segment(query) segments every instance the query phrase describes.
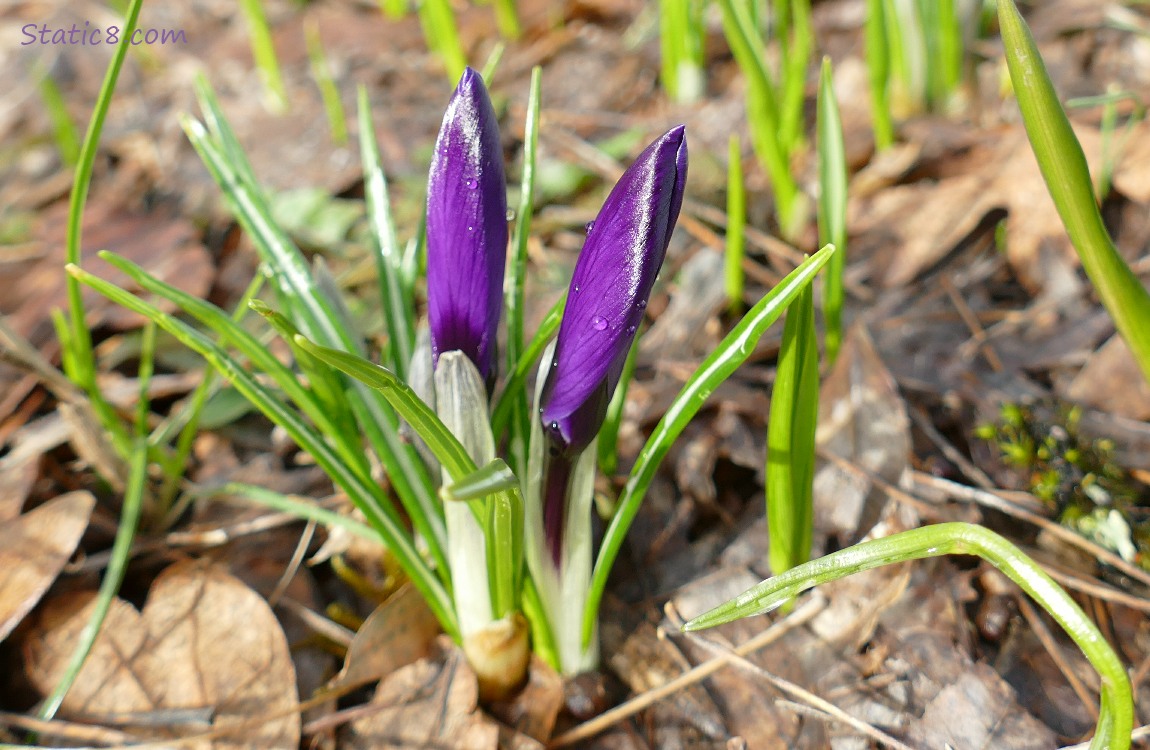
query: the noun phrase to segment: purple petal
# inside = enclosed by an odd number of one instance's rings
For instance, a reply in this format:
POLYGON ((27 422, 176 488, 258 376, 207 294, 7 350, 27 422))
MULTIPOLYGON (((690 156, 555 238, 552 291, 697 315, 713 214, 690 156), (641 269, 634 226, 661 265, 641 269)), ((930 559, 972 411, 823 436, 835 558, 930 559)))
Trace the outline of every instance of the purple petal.
POLYGON ((574 271, 565 310, 558 335, 553 364, 542 393, 541 419, 551 438, 570 453, 588 445, 598 432, 647 304, 656 277, 661 266, 682 203, 687 170, 687 150, 684 126, 677 126, 652 143, 625 172, 608 197, 590 230, 574 271))
POLYGON ((496 115, 480 75, 468 67, 463 74, 446 110, 430 167, 427 204, 427 266, 429 323, 434 363, 442 352, 459 350, 469 357, 488 383, 494 378, 497 328, 502 307, 502 288, 508 236, 506 193, 501 148, 496 115))

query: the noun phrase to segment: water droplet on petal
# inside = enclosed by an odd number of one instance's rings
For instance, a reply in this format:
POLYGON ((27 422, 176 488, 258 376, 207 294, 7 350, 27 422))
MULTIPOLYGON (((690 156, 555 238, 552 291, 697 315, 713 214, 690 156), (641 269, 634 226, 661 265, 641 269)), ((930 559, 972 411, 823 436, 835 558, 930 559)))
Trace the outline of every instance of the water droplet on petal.
POLYGON ((549 426, 549 429, 554 432, 558 432, 559 430, 559 425, 557 421, 552 421, 549 426))
POLYGON ((632 326, 628 326, 627 331, 628 334, 634 334, 638 328, 634 325, 630 325, 632 326))
POLYGON ((576 284, 575 286, 574 284, 573 291, 576 293, 580 292, 580 286, 576 284))
POLYGON ((466 182, 467 188, 473 190, 478 189, 479 183, 477 179, 472 178, 467 180, 466 182))
POLYGON ((646 299, 641 299, 636 301, 635 306, 639 309, 645 309, 648 303, 646 299))
POLYGON ((593 328, 600 331, 605 330, 608 326, 607 319, 601 316, 597 315, 592 318, 591 324, 593 328))
POLYGON ((585 228, 585 233, 590 234, 594 227, 596 221, 593 220, 586 223, 585 228))
POLYGON ((505 217, 506 221, 513 221, 516 216, 515 210, 509 208, 506 212, 505 217))
POLYGON ((467 231, 472 232, 470 231, 474 231, 474 227, 470 225, 467 227, 467 231))

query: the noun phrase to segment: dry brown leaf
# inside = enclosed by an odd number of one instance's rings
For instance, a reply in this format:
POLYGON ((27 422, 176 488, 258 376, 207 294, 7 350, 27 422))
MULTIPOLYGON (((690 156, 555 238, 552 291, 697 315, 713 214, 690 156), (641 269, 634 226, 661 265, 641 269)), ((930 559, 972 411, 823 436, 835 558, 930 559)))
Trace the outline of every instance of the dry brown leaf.
POLYGON ((495 750, 499 744, 500 727, 478 709, 477 680, 459 649, 442 640, 446 653, 442 660, 421 659, 394 672, 381 682, 371 704, 373 713, 349 725, 341 745, 352 750, 414 750, 418 748, 436 748, 440 750, 495 750))
POLYGON ((1114 187, 1129 199, 1139 203, 1150 203, 1150 170, 1145 169, 1150 160, 1150 121, 1144 120, 1131 130, 1129 137, 1119 155, 1113 178, 1114 187))
MULTIPOLYGON (((1021 125, 1002 130, 990 141, 977 146, 964 161, 948 163, 949 175, 932 182, 924 181, 885 189, 868 199, 851 201, 851 232, 871 236, 871 240, 895 248, 884 268, 877 269, 886 287, 903 286, 937 262, 977 228, 987 214, 998 207, 1007 209, 1007 257, 1021 280, 1034 292, 1046 287, 1039 251, 1047 242, 1077 265, 1077 262, 1021 125)), ((1096 129, 1077 125, 1076 131, 1092 167, 1097 168, 1100 141, 1096 129)))
MULTIPOLYGON (((865 327, 858 323, 850 329, 834 366, 821 385, 816 442, 821 451, 836 455, 892 484, 899 482, 907 468, 911 449, 909 420, 904 401, 893 378, 879 356, 865 327)), ((821 533, 838 535, 845 541, 855 541, 876 523, 882 509, 882 493, 872 493, 871 481, 823 461, 816 471, 814 483, 815 519, 821 533)))
POLYGON ((88 525, 88 521, 95 504, 95 498, 86 490, 61 495, 14 520, 6 522, 0 529, 0 640, 4 639, 35 605, 52 584, 74 551, 88 525))
MULTIPOLYGON (((558 715, 564 704, 564 681, 559 674, 538 657, 533 654, 528 673, 528 680, 523 688, 512 700, 489 707, 493 716, 519 732, 540 742, 545 742, 551 738, 558 715)), ((505 744, 506 737, 501 737, 501 745, 505 744)))
POLYGON ((403 667, 429 655, 440 629, 438 622, 423 598, 413 586, 407 585, 380 605, 364 622, 351 642, 342 670, 328 685, 328 689, 338 689, 376 681, 403 667))
POLYGON ((1125 341, 1117 333, 1090 357, 1088 361, 1066 388, 1065 395, 1070 399, 1116 415, 1135 420, 1145 420, 1150 418, 1150 387, 1145 380, 1125 341))
MULTIPOLYGON (((85 715, 96 719, 105 714, 145 713, 180 708, 209 708, 213 714, 212 729, 255 723, 236 732, 237 737, 212 740, 212 748, 296 747, 300 733, 294 670, 286 640, 272 611, 258 594, 218 567, 179 562, 157 577, 142 613, 121 599, 115 599, 90 655, 60 710, 66 715, 85 715)), ((85 592, 62 596, 47 603, 25 645, 29 681, 45 694, 56 685, 92 612, 96 595, 85 592)), ((170 737, 189 733, 170 726, 161 736, 170 737)))

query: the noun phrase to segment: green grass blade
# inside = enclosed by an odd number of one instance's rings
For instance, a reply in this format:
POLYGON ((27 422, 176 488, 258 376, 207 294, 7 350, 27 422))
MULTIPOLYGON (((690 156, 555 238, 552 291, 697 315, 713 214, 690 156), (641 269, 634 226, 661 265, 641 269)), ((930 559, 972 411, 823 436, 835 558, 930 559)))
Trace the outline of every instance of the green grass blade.
POLYGON ((818 397, 818 361, 814 322, 813 290, 807 285, 788 309, 769 412, 766 475, 766 495, 770 568, 777 574, 809 560, 813 529, 812 489, 818 397))
POLYGON ((494 0, 493 7, 497 26, 502 37, 509 40, 518 40, 522 33, 521 26, 515 0, 494 0))
MULTIPOLYGON (((325 345, 363 353, 363 341, 341 325, 335 302, 329 299, 315 280, 302 254, 272 218, 267 202, 254 178, 249 164, 207 84, 201 79, 197 88, 207 127, 190 119, 184 119, 185 130, 197 151, 224 192, 233 214, 250 235, 261 258, 271 270, 270 278, 277 290, 281 305, 291 320, 308 337, 325 345)), ((425 516, 429 525, 438 523, 431 478, 412 447, 398 436, 398 419, 378 393, 355 384, 348 392, 349 405, 359 418, 361 429, 375 449, 405 507, 411 512, 425 516)))
POLYGON ((385 172, 382 168, 366 88, 361 86, 358 91, 358 121, 361 156, 363 165, 366 203, 375 245, 375 258, 384 316, 388 332, 392 367, 405 381, 412 354, 414 338, 413 300, 410 287, 403 281, 402 256, 396 237, 385 172))
POLYGON ((782 69, 779 111, 780 130, 778 137, 786 154, 795 153, 801 144, 803 133, 803 117, 806 76, 809 62, 814 46, 814 41, 809 0, 790 0, 792 30, 785 50, 782 69))
POLYGON ((277 112, 287 111, 288 98, 266 15, 262 6, 261 0, 240 0, 240 8, 248 25, 249 39, 253 57, 259 71, 272 107, 277 112))
POLYGON ((39 75, 38 89, 52 124, 54 137, 61 160, 64 165, 71 167, 76 166, 80 153, 80 137, 78 129, 68 112, 66 104, 58 86, 49 73, 45 71, 39 75))
POLYGON ((511 396, 524 390, 526 381, 531 369, 540 358, 549 341, 555 334, 560 324, 566 301, 566 293, 554 304, 538 327, 536 333, 519 358, 513 370, 509 373, 504 390, 497 401, 492 416, 492 428, 495 439, 499 441, 516 406, 516 399, 511 396))
POLYGON ((349 516, 334 512, 318 505, 308 498, 287 495, 259 486, 231 482, 216 487, 196 489, 193 493, 195 497, 208 499, 216 497, 241 497, 282 513, 286 513, 302 520, 313 521, 328 528, 340 528, 362 539, 375 543, 379 541, 379 532, 349 516))
POLYGON ((324 49, 317 23, 308 23, 305 27, 305 39, 312 76, 320 92, 334 143, 339 146, 347 145, 348 139, 346 117, 338 88, 332 76, 331 68, 324 49))
POLYGON ((598 436, 597 449, 597 462, 601 472, 606 476, 611 477, 616 473, 618 459, 617 448, 618 435, 622 422, 628 389, 636 368, 640 337, 637 336, 632 343, 623 367, 616 389, 610 401, 598 436))
POLYGON ((433 410, 405 383, 398 379, 396 374, 357 355, 316 344, 301 335, 295 335, 295 344, 314 356, 368 386, 379 391, 425 442, 437 459, 453 479, 466 477, 475 473, 476 466, 460 442, 445 426, 433 410))
POLYGON ((725 265, 724 279, 729 311, 733 313, 739 313, 743 307, 744 277, 743 264, 745 254, 746 192, 742 164, 741 147, 739 135, 732 133, 729 140, 729 152, 727 184, 727 201, 726 206, 727 220, 724 261, 725 265))
MULTIPOLYGON (((527 258, 534 203, 541 99, 541 68, 536 66, 532 71, 524 133, 523 163, 518 214, 512 245, 514 255, 510 264, 505 303, 507 323, 507 369, 513 371, 523 353, 524 343, 524 288, 527 269, 527 258)), ((529 414, 528 395, 523 381, 510 378, 501 399, 511 406, 510 434, 508 442, 512 464, 518 471, 526 470, 526 449, 529 432, 529 414)))
POLYGON ((484 525, 486 536, 486 559, 493 613, 496 618, 503 618, 520 609, 520 596, 524 567, 524 503, 517 480, 512 486, 491 496, 487 506, 489 517, 484 525))
POLYGON ((844 275, 847 247, 847 232, 846 228, 848 179, 843 131, 837 102, 834 92, 830 58, 824 58, 820 78, 817 108, 817 147, 819 182, 818 223, 820 244, 834 244, 836 251, 829 263, 825 277, 823 308, 826 328, 825 337, 826 357, 829 364, 834 362, 842 341, 842 312, 844 301, 844 275))
MULTIPOLYGON (((167 444, 176 432, 173 458, 164 469, 164 480, 157 494, 160 507, 170 511, 194 445, 194 441, 199 429, 201 417, 210 397, 219 390, 220 383, 215 370, 206 367, 204 375, 190 397, 184 401, 154 430, 149 438, 149 443, 153 445, 167 444)), ((262 277, 256 276, 249 284, 230 319, 238 325, 247 312, 248 301, 257 293, 263 282, 262 277)))
POLYGON ((705 30, 702 17, 703 3, 698 0, 659 0, 659 28, 661 52, 661 82, 669 97, 679 103, 689 103, 697 100, 703 93, 705 86, 704 53, 705 30))
MULTIPOLYGON (((330 429, 320 430, 337 442, 347 443, 347 436, 358 436, 357 425, 345 399, 342 377, 336 371, 295 344, 293 339, 300 331, 283 315, 273 310, 260 300, 252 299, 248 306, 267 321, 282 339, 288 342, 297 365, 306 378, 318 408, 330 421, 330 429)), ((358 438, 351 443, 358 443, 358 438)))
POLYGON ((420 554, 395 510, 383 495, 379 486, 351 469, 320 434, 221 348, 201 333, 128 292, 73 265, 68 265, 68 272, 112 301, 146 317, 179 341, 201 355, 269 419, 282 427, 301 449, 308 452, 365 516, 425 598, 447 633, 454 637, 458 637, 458 627, 452 607, 450 594, 420 554))
POLYGON ((460 79, 467 64, 466 59, 459 36, 454 14, 448 0, 424 0, 419 6, 419 15, 428 47, 440 57, 446 71, 449 80, 453 85, 460 79))
POLYGON ((524 127, 523 166, 520 184, 520 200, 515 231, 512 243, 514 254, 509 270, 506 296, 505 300, 508 338, 507 349, 507 366, 509 370, 515 367, 522 353, 525 338, 524 331, 524 289, 526 274, 528 246, 533 215, 536 164, 538 156, 539 119, 541 102, 541 68, 537 65, 532 71, 526 118, 524 127))
POLYGON ((401 19, 407 14, 407 4, 406 0, 379 0, 379 4, 382 12, 391 19, 401 19))
POLYGON ((1085 270, 1100 298, 1132 352, 1145 378, 1150 382, 1150 296, 1117 251, 1104 225, 1095 197, 1085 156, 1060 103, 1030 32, 1012 0, 999 0, 998 11, 1008 66, 1029 139, 1051 196, 1085 270))
POLYGON ((865 24, 865 53, 868 71, 872 123, 876 151, 882 151, 893 145, 894 133, 889 95, 890 69, 890 55, 884 15, 884 0, 867 0, 867 12, 865 24))
POLYGON ((519 480, 504 460, 496 458, 470 475, 461 478, 453 483, 441 486, 439 494, 446 502, 478 500, 491 494, 519 487, 519 480))
POLYGON ((789 156, 780 137, 781 120, 774 83, 765 61, 763 45, 747 4, 733 0, 719 0, 722 11, 724 33, 738 65, 748 80, 747 107, 754 150, 767 173, 774 191, 779 222, 785 236, 789 237, 796 233, 800 224, 798 187, 790 171, 789 156))
MULTIPOLYGON (((256 370, 268 376, 297 407, 301 409, 323 434, 338 436, 338 424, 330 418, 330 413, 299 381, 295 374, 278 360, 265 345, 233 321, 232 317, 212 304, 160 281, 127 259, 105 251, 99 254, 101 258, 125 274, 144 290, 168 300, 220 336, 222 342, 235 347, 252 362, 256 370)), ((369 467, 363 459, 362 451, 343 453, 344 461, 359 471, 365 479, 370 477, 369 467)))
POLYGON ((1091 750, 1126 750, 1130 747, 1133 722, 1133 703, 1130 683, 1124 665, 1105 638, 1069 595, 1044 572, 1042 568, 1011 543, 995 533, 974 524, 955 522, 928 526, 861 543, 800 566, 765 581, 726 603, 686 623, 684 630, 700 630, 772 610, 809 588, 859 572, 893 563, 951 554, 974 554, 991 563, 1016 583, 1048 612, 1078 645, 1101 677, 1101 702, 1096 733, 1090 745, 1091 750))
MULTIPOLYGON (((65 349, 71 353, 65 360, 67 373, 70 379, 86 392, 99 419, 106 430, 119 455, 127 457, 136 452, 126 429, 115 411, 103 396, 96 382, 94 354, 79 283, 69 275, 65 280, 68 305, 68 345, 65 349)), ((82 219, 102 130, 129 45, 117 45, 107 69, 80 151, 70 195, 65 238, 65 262, 79 265, 81 261, 82 231, 82 219)), ((137 26, 143 0, 132 0, 127 12, 124 27, 125 38, 130 38, 137 26)))
POLYGON ((50 720, 55 716, 83 666, 99 634, 101 628, 124 579, 143 505, 147 478, 148 448, 145 438, 137 438, 131 457, 121 513, 107 569, 101 582, 92 613, 78 637, 78 642, 58 684, 42 705, 38 715, 41 719, 50 720))
POLYGON ((676 397, 641 451, 620 498, 619 507, 606 532, 594 569, 587 604, 583 613, 583 639, 585 645, 593 632, 599 607, 611 569, 645 494, 659 466, 674 442, 717 386, 733 373, 753 352, 757 341, 815 276, 833 253, 835 248, 827 246, 820 250, 789 274, 747 313, 731 332, 695 371, 676 397))
POLYGON ((134 441, 120 517, 107 569, 98 591, 92 614, 79 635, 77 644, 59 682, 44 702, 39 713, 40 719, 50 720, 55 716, 83 666, 94 645, 112 604, 121 587, 131 555, 131 549, 142 513, 146 495, 148 456, 148 416, 150 409, 149 389, 154 370, 156 326, 150 322, 144 328, 138 373, 139 393, 136 412, 134 441))

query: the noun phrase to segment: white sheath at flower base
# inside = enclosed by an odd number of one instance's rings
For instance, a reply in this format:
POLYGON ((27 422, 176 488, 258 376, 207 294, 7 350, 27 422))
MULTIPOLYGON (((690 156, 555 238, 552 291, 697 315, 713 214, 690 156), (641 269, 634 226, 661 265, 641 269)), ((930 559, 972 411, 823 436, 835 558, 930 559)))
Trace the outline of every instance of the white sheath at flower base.
MULTIPOLYGON (((481 698, 492 699, 503 697, 522 684, 530 656, 527 626, 518 612, 498 619, 493 615, 487 568, 485 536, 469 502, 445 502, 444 509, 448 540, 448 562, 451 568, 454 600, 465 652, 479 680, 481 698)), ((486 387, 475 365, 459 350, 441 353, 434 374, 436 411, 443 424, 458 439, 477 466, 482 467, 495 458, 495 448, 489 421, 486 387)), ((442 481, 448 485, 455 479, 443 471, 442 481)))
MULTIPOLYGON (((591 524, 598 437, 594 439, 574 460, 568 485, 560 563, 557 569, 546 544, 543 516, 543 474, 547 458, 548 442, 539 419, 532 419, 527 474, 523 481, 524 509, 527 542, 525 552, 529 569, 540 595, 555 640, 562 674, 571 676, 597 668, 599 658, 597 629, 593 632, 587 650, 582 647, 582 620, 589 590, 592 570, 592 529, 591 524)), ((544 351, 535 390, 535 403, 539 403, 546 374, 550 368, 555 346, 554 342, 544 351)))

